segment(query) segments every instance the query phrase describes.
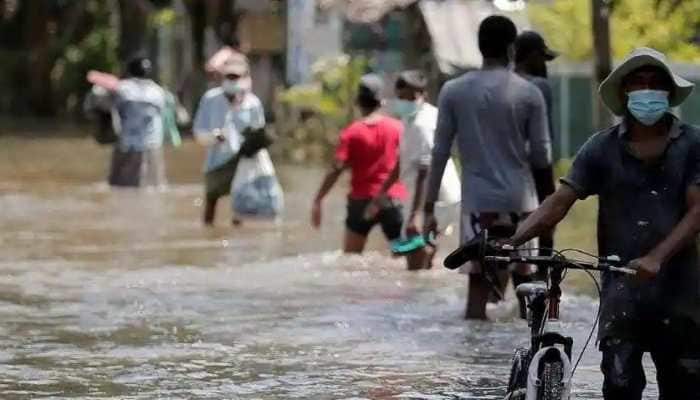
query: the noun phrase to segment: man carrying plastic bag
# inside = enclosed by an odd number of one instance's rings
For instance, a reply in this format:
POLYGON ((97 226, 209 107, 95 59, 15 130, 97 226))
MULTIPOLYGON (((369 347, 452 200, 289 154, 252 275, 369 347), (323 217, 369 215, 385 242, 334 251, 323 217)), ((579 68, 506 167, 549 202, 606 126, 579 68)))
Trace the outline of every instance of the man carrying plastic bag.
POLYGON ((220 86, 207 91, 200 101, 193 127, 196 139, 208 148, 205 166, 205 193, 206 199, 203 219, 206 226, 214 223, 217 199, 230 193, 233 184, 234 192, 232 198, 237 196, 238 200, 233 201, 234 223, 239 221, 238 217, 247 216, 276 216, 282 208, 282 195, 269 154, 265 149, 272 141, 271 137, 265 129, 264 109, 260 101, 251 91, 251 83, 247 59, 239 53, 228 58, 220 68, 220 74, 223 78, 220 86))

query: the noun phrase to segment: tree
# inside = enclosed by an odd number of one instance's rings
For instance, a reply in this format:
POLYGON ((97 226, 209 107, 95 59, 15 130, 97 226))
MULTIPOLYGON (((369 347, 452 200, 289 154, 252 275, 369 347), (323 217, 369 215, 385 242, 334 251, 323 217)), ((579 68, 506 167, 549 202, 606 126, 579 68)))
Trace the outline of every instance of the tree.
MULTIPOLYGON (((640 46, 649 46, 666 53, 669 58, 675 61, 700 62, 700 43, 697 38, 700 31, 700 0, 593 0, 589 1, 575 0, 556 0, 552 5, 530 3, 529 14, 534 24, 543 32, 551 46, 561 51, 567 60, 576 61, 594 60, 594 77, 593 84, 597 87, 610 72, 611 68, 612 58, 620 58, 634 48, 640 46)), ((597 98, 594 102, 594 126, 599 128, 608 125, 610 115, 597 98)))
MULTIPOLYGON (((604 0, 592 0, 591 15, 593 37, 594 69, 594 87, 597 87, 610 74, 612 66, 611 55, 610 32, 610 20, 611 6, 610 1, 604 0)), ((593 126, 597 129, 602 129, 610 124, 611 120, 611 116, 599 97, 594 95, 593 120, 593 126)))
POLYGON ((154 7, 148 0, 119 0, 120 31, 119 56, 120 60, 125 60, 132 56, 136 53, 145 51, 147 49, 149 17, 154 7))
POLYGON ((671 60, 686 62, 700 62, 700 44, 697 39, 700 32, 700 1, 694 0, 594 0, 590 1, 572 0, 556 0, 548 4, 531 3, 528 7, 528 14, 535 27, 543 33, 551 47, 561 51, 564 58, 570 61, 585 61, 593 58, 592 2, 601 2, 610 9, 610 50, 613 59, 619 59, 635 47, 642 46, 653 47, 665 53, 671 60))

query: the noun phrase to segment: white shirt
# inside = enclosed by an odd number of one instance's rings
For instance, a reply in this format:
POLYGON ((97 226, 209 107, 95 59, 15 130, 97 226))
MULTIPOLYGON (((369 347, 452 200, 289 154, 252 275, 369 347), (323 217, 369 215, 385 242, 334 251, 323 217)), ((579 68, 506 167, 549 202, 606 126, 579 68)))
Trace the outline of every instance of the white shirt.
MULTIPOLYGON (((437 108, 427 102, 423 102, 418 107, 416 113, 403 119, 404 130, 401 137, 400 146, 400 179, 407 189, 409 205, 413 203, 416 191, 416 181, 419 168, 430 168, 434 140, 434 134, 437 124, 438 112, 437 108)), ((461 183, 454 164, 450 158, 447 163, 441 184, 438 202, 448 205, 461 202, 461 183)), ((427 175, 424 184, 427 184, 427 175)))

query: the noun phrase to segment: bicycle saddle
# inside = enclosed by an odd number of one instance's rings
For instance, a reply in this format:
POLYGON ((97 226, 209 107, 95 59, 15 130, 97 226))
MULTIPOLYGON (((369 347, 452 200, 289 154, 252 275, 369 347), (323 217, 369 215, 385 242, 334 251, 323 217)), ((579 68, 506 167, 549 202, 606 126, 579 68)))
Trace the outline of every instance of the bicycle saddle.
POLYGON ((548 292, 548 288, 546 283, 541 281, 536 281, 534 282, 524 283, 517 286, 516 291, 517 296, 533 297, 539 295, 546 295, 548 292))

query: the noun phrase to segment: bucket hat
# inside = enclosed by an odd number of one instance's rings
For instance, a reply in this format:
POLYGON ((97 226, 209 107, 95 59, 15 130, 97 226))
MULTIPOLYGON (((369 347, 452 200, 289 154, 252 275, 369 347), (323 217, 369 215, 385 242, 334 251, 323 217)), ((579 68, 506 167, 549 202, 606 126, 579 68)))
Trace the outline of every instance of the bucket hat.
POLYGON ((625 111, 624 99, 620 95, 620 89, 623 80, 626 76, 640 67, 649 66, 653 66, 658 67, 665 71, 669 76, 675 89, 671 94, 669 98, 669 106, 674 107, 680 105, 690 94, 693 90, 694 84, 674 73, 671 69, 664 54, 654 49, 646 47, 641 47, 633 49, 601 84, 599 88, 599 92, 603 101, 610 110, 615 114, 619 116, 623 115, 625 111))

